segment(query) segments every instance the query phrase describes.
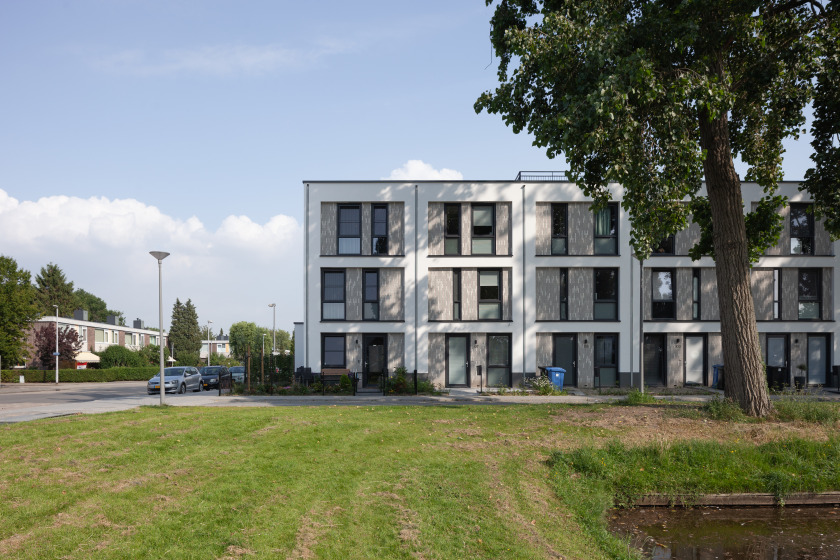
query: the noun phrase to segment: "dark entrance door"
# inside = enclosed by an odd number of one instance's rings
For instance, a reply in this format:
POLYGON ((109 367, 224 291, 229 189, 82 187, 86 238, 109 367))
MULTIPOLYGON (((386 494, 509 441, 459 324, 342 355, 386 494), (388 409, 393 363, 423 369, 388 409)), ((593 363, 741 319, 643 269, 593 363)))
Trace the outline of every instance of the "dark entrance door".
POLYGON ((659 334, 645 334, 644 339, 644 379, 645 385, 654 386, 660 386, 665 385, 665 335, 659 334))
POLYGON ((469 359, 468 352, 469 348, 467 335, 446 335, 446 385, 449 387, 464 387, 469 386, 469 359))
POLYGON ((789 385, 790 382, 788 360, 788 346, 787 335, 768 335, 766 343, 766 365, 768 387, 772 390, 780 390, 789 385))
POLYGON ((573 386, 577 386, 576 350, 577 348, 576 339, 576 335, 559 334, 555 334, 553 338, 553 355, 552 366, 565 368, 566 372, 564 376, 564 385, 573 386))
POLYGON ((363 337, 363 362, 362 381, 363 387, 378 387, 380 383, 387 371, 387 359, 386 336, 378 334, 365 334, 363 337))

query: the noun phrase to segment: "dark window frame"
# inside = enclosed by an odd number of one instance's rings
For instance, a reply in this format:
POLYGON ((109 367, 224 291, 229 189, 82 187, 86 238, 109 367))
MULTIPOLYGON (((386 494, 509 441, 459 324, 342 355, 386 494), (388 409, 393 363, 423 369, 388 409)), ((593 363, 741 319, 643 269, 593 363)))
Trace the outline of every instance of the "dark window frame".
POLYGON ((676 269, 672 268, 657 268, 651 270, 650 276, 651 298, 651 318, 661 320, 676 320, 676 302, 677 298, 676 287, 676 269), (671 289, 671 299, 664 299, 658 297, 655 289, 654 274, 659 274, 666 273, 670 275, 671 289))
POLYGON ((593 320, 598 321, 615 321, 619 320, 619 303, 620 273, 620 269, 616 267, 602 267, 593 269, 593 320), (615 271, 615 299, 598 299, 598 278, 599 272, 607 272, 610 271, 615 271), (599 303, 609 303, 614 305, 614 317, 609 319, 595 317, 595 306, 599 303))
POLYGON ((598 380, 598 387, 604 386, 600 383, 601 378, 600 371, 603 368, 614 368, 616 375, 616 385, 619 379, 619 365, 618 367, 620 353, 619 342, 619 333, 597 333, 593 335, 593 367, 595 376, 598 380), (614 339, 613 346, 613 361, 610 363, 599 361, 598 343, 599 339, 605 338, 610 338, 614 339))
POLYGON ((597 213, 593 213, 593 255, 619 255, 619 207, 618 203, 612 202, 606 205, 606 207, 597 213), (597 217, 599 213, 608 210, 611 212, 610 220, 612 225, 614 222, 614 229, 615 233, 606 235, 597 233, 597 217), (611 252, 599 252, 596 247, 598 239, 614 239, 614 250, 611 252))
POLYGON ((781 320, 782 300, 782 289, 781 285, 782 277, 782 269, 777 268, 773 270, 773 320, 781 320))
POLYGON ((460 268, 452 268, 453 298, 452 319, 456 321, 462 320, 462 273, 460 268))
POLYGON ((503 280, 502 269, 496 268, 490 269, 478 269, 477 272, 478 319, 480 321, 503 321, 503 303, 504 299, 502 282, 503 280), (481 292, 481 273, 495 272, 497 276, 498 286, 498 299, 494 298, 490 299, 483 299, 481 292), (498 318, 481 318, 481 312, 482 304, 498 304, 498 318))
POLYGON ((363 296, 362 309, 362 321, 376 321, 380 320, 380 306, 379 302, 380 296, 380 290, 379 286, 380 274, 378 269, 362 269, 362 292, 363 296), (368 274, 372 274, 376 276, 375 291, 375 299, 368 298, 368 274), (375 317, 369 317, 367 314, 369 304, 375 305, 375 317))
POLYGON ((551 219, 551 236, 550 255, 568 255, 568 203, 553 203, 550 205, 551 219), (562 251, 555 249, 555 240, 563 240, 564 242, 562 251), (558 211, 562 216, 562 227, 558 227, 557 221, 558 211))
MULTIPOLYGON (((471 236, 470 255, 496 255, 496 205, 492 203, 475 203, 470 206, 471 218, 471 236), (475 209, 490 208, 491 218, 491 234, 476 234, 475 229, 475 209), (475 253, 474 246, 476 240, 486 240, 490 240, 490 253, 475 253)), ((487 227, 485 226, 477 226, 480 227, 487 227)))
POLYGON ((342 321, 346 320, 347 280, 346 269, 322 269, 321 274, 321 321, 342 321), (326 299, 326 274, 341 274, 343 279, 343 299, 326 299), (343 303, 343 316, 341 319, 324 317, 324 305, 328 303, 343 303))
POLYGON ((808 320, 813 321, 822 319, 822 304, 823 300, 822 287, 822 269, 818 268, 801 268, 797 270, 797 295, 798 311, 797 316, 798 320, 808 320), (812 273, 815 277, 814 284, 816 294, 803 296, 802 291, 802 272, 812 273), (802 317, 802 309, 801 307, 803 303, 816 304, 817 313, 817 317, 802 317))
POLYGON ((512 335, 509 333, 488 333, 487 337, 485 361, 486 366, 485 373, 488 387, 490 386, 489 373, 490 368, 502 369, 506 369, 505 377, 506 377, 508 387, 512 387, 512 335), (490 339, 494 337, 505 338, 507 339, 507 364, 494 364, 490 362, 490 339))
MULTIPOLYGON (((321 338, 321 365, 322 369, 327 368, 345 368, 347 361, 346 334, 331 334, 322 333, 321 338), (326 345, 327 347, 326 339, 341 339, 342 343, 341 348, 342 362, 327 362, 327 352, 326 345)), ((338 352, 336 351, 331 351, 330 353, 338 352)))
POLYGON ((661 256, 675 256, 675 235, 671 234, 660 241, 659 245, 655 248, 651 254, 652 257, 661 256))
POLYGON ((444 255, 461 255, 461 241, 462 233, 461 229, 462 209, 460 203, 444 203, 444 225, 444 255), (457 233, 450 233, 448 226, 448 210, 454 210, 457 216, 457 220, 455 222, 457 226, 457 233), (454 240, 458 252, 453 252, 447 251, 447 240, 454 240))
POLYGON ((339 204, 337 211, 337 254, 342 255, 359 255, 362 253, 361 248, 361 242, 362 234, 361 230, 362 224, 362 217, 361 204, 339 204), (358 213, 358 234, 353 235, 342 233, 342 225, 346 223, 348 224, 356 222, 342 221, 342 210, 356 210, 358 213), (341 245, 341 239, 358 239, 359 250, 356 252, 342 252, 341 245))
POLYGON ((702 308, 701 304, 702 300, 702 282, 701 269, 695 267, 692 271, 692 320, 701 320, 702 312, 702 308))
POLYGON ((374 204, 371 208, 371 255, 389 255, 389 251, 388 247, 389 241, 389 210, 387 204, 374 204), (382 221, 377 221, 376 216, 377 210, 384 210, 385 217, 384 224, 384 233, 379 236, 376 232, 376 226, 382 221), (384 251, 379 251, 377 247, 378 243, 380 249, 384 247, 384 251))
POLYGON ((568 309, 568 268, 560 268, 559 273, 559 320, 565 321, 569 320, 568 309))
POLYGON ((793 255, 815 255, 815 228, 813 208, 813 204, 809 203, 791 203, 789 212, 791 253, 793 255), (807 219, 804 228, 797 225, 795 233, 794 218, 794 211, 801 210, 807 219), (799 247, 805 247, 805 251, 793 252, 794 240, 799 240, 799 247), (803 240, 807 241, 803 244, 803 240))

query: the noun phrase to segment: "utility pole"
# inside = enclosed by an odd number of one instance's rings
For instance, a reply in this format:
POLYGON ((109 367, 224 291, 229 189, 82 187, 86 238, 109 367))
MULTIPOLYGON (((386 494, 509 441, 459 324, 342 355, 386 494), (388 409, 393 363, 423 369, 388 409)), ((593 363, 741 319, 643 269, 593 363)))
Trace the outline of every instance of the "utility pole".
POLYGON ((59 312, 58 309, 58 305, 52 305, 55 309, 55 327, 56 335, 55 358, 55 383, 58 384, 59 382, 59 350, 58 327, 58 316, 59 312))

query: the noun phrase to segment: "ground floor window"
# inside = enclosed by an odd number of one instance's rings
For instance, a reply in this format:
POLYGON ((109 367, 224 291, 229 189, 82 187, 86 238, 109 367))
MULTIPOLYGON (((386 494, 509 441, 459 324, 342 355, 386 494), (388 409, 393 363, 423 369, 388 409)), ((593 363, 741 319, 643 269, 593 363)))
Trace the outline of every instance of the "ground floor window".
POLYGON ((330 335, 324 334, 322 340, 322 368, 346 368, 345 339, 345 335, 330 335))
POLYGON ((502 386, 511 387, 511 339, 510 335, 497 335, 493 334, 487 336, 487 387, 493 387, 502 386))
POLYGON ((599 334, 594 336, 595 346, 595 353, 594 360, 596 383, 598 387, 611 387, 616 385, 618 376, 617 367, 617 353, 618 335, 614 334, 599 334))

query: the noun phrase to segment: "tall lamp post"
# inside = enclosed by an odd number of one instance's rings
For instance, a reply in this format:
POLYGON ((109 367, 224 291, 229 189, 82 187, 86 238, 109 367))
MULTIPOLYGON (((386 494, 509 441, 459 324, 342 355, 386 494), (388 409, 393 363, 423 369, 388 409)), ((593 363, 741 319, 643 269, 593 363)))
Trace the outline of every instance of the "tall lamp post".
POLYGON ((59 382, 59 350, 58 327, 58 316, 59 312, 58 309, 58 305, 52 305, 55 309, 55 326, 56 336, 55 359, 55 381, 57 385, 59 382))
POLYGON ((272 355, 276 355, 276 332, 275 328, 276 324, 276 303, 272 303, 268 305, 273 310, 272 337, 273 335, 272 351, 272 355))
POLYGON ((208 350, 207 365, 211 365, 211 352, 210 331, 210 326, 213 322, 212 320, 208 320, 207 331, 208 346, 208 350))
POLYGON ((162 324, 163 307, 162 302, 162 260, 166 258, 171 253, 159 251, 151 251, 150 255, 154 257, 158 262, 159 268, 159 331, 160 335, 159 346, 160 351, 159 360, 159 364, 160 370, 159 374, 160 384, 160 405, 165 405, 165 388, 164 365, 163 331, 162 324))

